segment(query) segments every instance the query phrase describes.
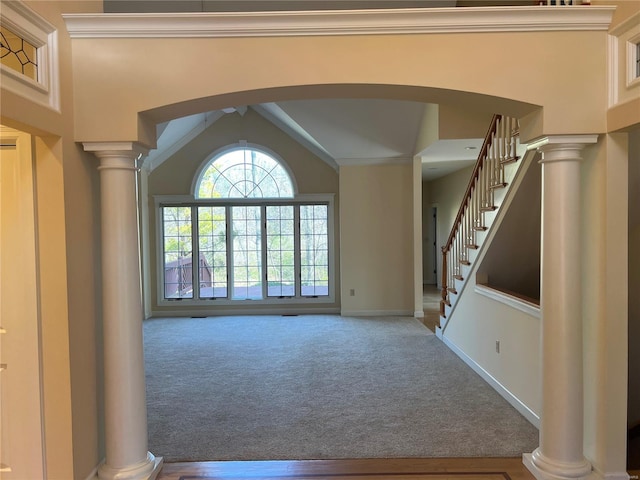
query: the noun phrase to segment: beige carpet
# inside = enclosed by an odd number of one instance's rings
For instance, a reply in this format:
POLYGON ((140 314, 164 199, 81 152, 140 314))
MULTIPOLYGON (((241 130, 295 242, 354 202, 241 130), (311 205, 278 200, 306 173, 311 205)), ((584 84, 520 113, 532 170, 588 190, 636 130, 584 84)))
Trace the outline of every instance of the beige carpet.
POLYGON ((412 318, 348 318, 336 316, 260 317, 154 319, 144 323, 149 425, 149 449, 169 461, 427 457, 456 456, 516 456, 533 450, 538 444, 538 431, 418 321, 412 318))

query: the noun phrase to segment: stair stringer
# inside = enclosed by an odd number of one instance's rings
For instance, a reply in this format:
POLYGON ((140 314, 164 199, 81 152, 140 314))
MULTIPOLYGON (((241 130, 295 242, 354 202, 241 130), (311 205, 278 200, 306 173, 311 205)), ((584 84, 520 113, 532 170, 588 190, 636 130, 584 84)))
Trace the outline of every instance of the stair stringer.
POLYGON ((464 294, 470 278, 476 275, 477 269, 485 255, 508 210, 511 203, 524 178, 526 172, 538 153, 534 150, 527 150, 527 146, 518 144, 516 152, 522 160, 505 166, 505 180, 508 187, 495 191, 494 204, 498 208, 493 211, 484 213, 484 223, 488 230, 476 232, 476 243, 479 249, 467 251, 470 265, 461 265, 462 280, 455 279, 455 289, 457 293, 449 293, 450 305, 445 305, 445 316, 440 315, 440 326, 436 326, 436 335, 441 339, 448 325, 452 320, 458 299, 464 294))

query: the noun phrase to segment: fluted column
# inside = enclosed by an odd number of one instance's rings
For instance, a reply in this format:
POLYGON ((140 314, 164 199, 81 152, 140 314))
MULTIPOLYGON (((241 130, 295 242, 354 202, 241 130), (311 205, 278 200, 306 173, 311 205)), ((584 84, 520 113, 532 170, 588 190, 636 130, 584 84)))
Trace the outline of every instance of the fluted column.
POLYGON ((155 478, 162 465, 162 459, 154 457, 148 450, 148 441, 142 330, 143 311, 142 307, 136 186, 137 176, 136 159, 144 151, 131 142, 109 142, 105 143, 84 143, 84 149, 93 153, 100 159, 101 211, 103 329, 104 346, 105 436, 106 459, 97 472, 100 480, 147 480, 155 478))
POLYGON ((542 227, 541 250, 542 384, 542 401, 539 446, 533 453, 524 455, 524 463, 538 480, 581 479, 591 474, 591 466, 583 454, 583 366, 581 292, 581 242, 580 171, 581 153, 584 145, 597 142, 596 135, 546 137, 530 146, 542 152, 542 227))

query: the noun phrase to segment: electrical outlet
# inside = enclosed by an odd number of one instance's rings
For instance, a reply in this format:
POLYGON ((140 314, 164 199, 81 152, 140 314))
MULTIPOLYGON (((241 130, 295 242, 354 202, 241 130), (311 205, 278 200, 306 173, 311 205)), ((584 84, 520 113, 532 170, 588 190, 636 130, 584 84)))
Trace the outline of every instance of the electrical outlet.
POLYGON ((500 354, 500 341, 496 341, 495 343, 495 347, 496 353, 500 354))
POLYGON ((350 292, 350 296, 355 296, 355 289, 350 289, 349 294, 350 292))

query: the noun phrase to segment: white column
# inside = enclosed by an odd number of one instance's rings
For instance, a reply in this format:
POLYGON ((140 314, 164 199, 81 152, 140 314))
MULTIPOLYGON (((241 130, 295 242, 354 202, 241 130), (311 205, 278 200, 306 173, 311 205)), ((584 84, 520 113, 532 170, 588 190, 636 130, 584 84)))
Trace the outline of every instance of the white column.
POLYGON ((542 403, 539 447, 531 454, 524 454, 524 463, 538 480, 581 479, 591 474, 591 465, 583 456, 583 375, 581 289, 581 246, 580 170, 581 152, 585 145, 598 141, 596 135, 546 137, 530 146, 542 152, 542 217, 541 262, 542 372, 542 403))
POLYGON ((94 153, 100 160, 101 210, 103 333, 104 342, 105 438, 106 459, 97 472, 100 480, 148 480, 156 477, 162 465, 162 458, 157 458, 147 451, 148 441, 142 330, 142 310, 136 184, 136 159, 144 151, 131 142, 110 142, 106 143, 84 143, 84 149, 94 153))

